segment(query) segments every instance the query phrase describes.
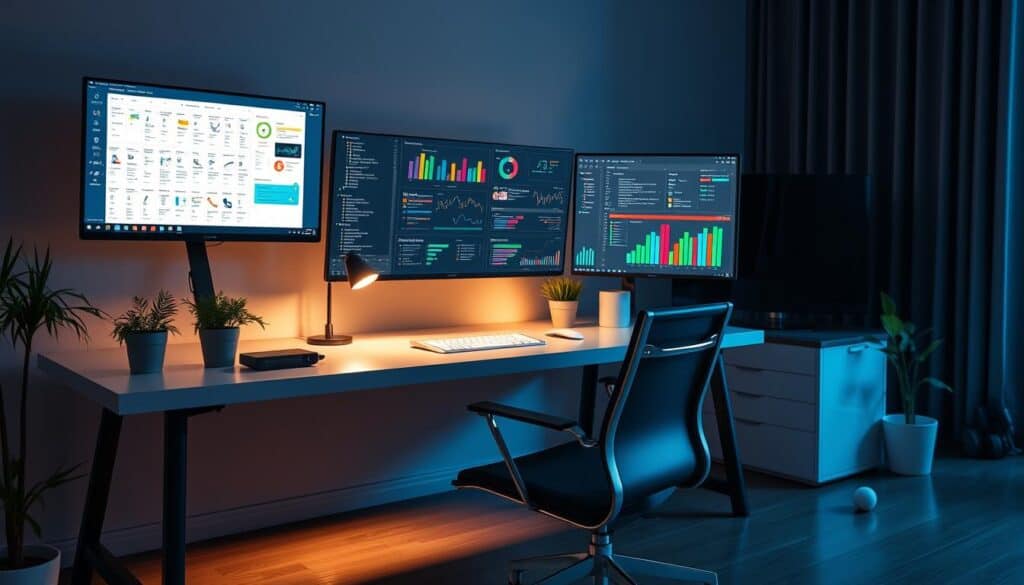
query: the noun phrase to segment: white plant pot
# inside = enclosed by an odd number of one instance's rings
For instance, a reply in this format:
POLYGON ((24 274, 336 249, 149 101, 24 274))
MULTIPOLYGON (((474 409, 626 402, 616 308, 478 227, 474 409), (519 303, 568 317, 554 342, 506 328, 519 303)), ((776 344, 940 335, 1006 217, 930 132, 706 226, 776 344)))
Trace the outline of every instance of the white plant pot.
MULTIPOLYGON (((29 545, 24 547, 24 554, 26 559, 42 560, 39 564, 15 570, 0 569, 0 585, 58 585, 61 564, 60 560, 61 556, 59 550, 53 547, 45 545, 29 545)), ((7 558, 7 548, 3 547, 0 551, 0 558, 7 558)))
POLYGON ((549 307, 552 323, 555 328, 570 328, 574 326, 578 309, 578 301, 557 301, 549 300, 549 307))
POLYGON ((904 414, 894 414, 883 417, 883 430, 888 466, 892 472, 904 475, 929 475, 931 471, 937 435, 938 423, 936 419, 916 414, 914 425, 906 424, 904 414))

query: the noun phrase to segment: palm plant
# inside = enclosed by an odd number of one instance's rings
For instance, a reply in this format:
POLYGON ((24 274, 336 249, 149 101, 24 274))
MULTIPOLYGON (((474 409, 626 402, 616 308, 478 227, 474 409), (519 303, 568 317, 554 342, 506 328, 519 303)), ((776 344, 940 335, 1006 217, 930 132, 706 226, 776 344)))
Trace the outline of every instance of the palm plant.
POLYGON ((937 378, 927 376, 922 378, 918 370, 941 344, 941 339, 933 339, 923 350, 919 350, 919 340, 930 333, 930 329, 918 330, 914 323, 904 320, 899 316, 893 299, 882 291, 881 296, 881 306, 882 310, 881 321, 887 337, 883 351, 896 373, 906 424, 911 425, 915 424, 917 394, 922 387, 932 387, 952 392, 952 388, 937 378))
POLYGON ((178 310, 177 302, 173 295, 161 288, 153 300, 138 296, 134 296, 131 308, 115 319, 112 335, 119 343, 124 343, 129 334, 167 332, 173 334, 179 334, 178 329, 171 323, 178 310))
POLYGON ((254 323, 265 329, 266 323, 262 318, 250 312, 246 307, 247 301, 244 297, 229 298, 222 292, 218 292, 215 296, 200 298, 197 302, 187 299, 183 300, 195 318, 195 331, 234 328, 254 323))
POLYGON ((16 452, 10 436, 11 429, 2 388, 0 393, 0 502, 3 506, 8 553, 7 568, 14 569, 25 567, 24 548, 25 524, 29 525, 38 537, 42 531, 31 511, 36 504, 43 505, 45 492, 80 477, 76 472, 79 466, 62 467, 48 477, 31 485, 27 481, 27 407, 31 356, 36 335, 43 331, 56 339, 63 330, 70 331, 78 340, 88 340, 88 332, 83 317, 87 315, 99 317, 104 315, 79 292, 69 288, 51 289, 49 283, 53 266, 49 248, 42 257, 36 250, 31 257, 23 258, 21 245, 15 247, 13 239, 8 240, 0 266, 0 333, 9 337, 16 351, 20 348, 22 352, 21 377, 19 400, 16 406, 19 438, 16 452))

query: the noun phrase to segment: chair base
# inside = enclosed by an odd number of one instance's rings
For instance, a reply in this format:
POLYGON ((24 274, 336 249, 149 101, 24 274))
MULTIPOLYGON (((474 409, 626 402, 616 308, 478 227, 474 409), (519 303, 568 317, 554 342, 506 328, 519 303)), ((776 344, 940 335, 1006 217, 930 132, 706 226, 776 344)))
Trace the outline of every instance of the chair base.
POLYGON ((694 582, 709 585, 718 585, 717 575, 713 572, 612 553, 611 536, 606 532, 594 532, 591 537, 591 543, 586 553, 573 553, 530 558, 513 561, 510 566, 509 585, 526 585, 522 578, 527 571, 547 570, 547 575, 535 581, 530 585, 568 585, 590 579, 594 585, 637 585, 638 581, 632 575, 652 577, 690 583, 694 582))

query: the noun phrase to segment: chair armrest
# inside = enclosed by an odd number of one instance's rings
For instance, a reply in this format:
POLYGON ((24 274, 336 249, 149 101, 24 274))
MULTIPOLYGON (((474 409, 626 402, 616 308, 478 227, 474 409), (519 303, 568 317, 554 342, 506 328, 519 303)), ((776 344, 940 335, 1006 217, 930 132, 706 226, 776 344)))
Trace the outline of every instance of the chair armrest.
POLYGON ((576 426, 577 422, 572 419, 505 405, 488 401, 484 401, 471 404, 467 407, 469 411, 482 415, 489 415, 498 416, 558 431, 566 431, 576 426))

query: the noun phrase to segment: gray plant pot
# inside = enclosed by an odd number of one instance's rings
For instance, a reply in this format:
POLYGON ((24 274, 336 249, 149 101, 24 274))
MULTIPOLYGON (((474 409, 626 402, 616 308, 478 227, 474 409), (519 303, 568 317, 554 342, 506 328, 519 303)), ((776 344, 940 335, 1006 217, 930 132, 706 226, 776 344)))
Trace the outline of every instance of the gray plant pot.
POLYGON ((221 329, 201 329, 199 333, 205 368, 234 367, 240 329, 238 327, 221 329))
MULTIPOLYGON (((0 585, 58 585, 61 562, 60 550, 47 545, 26 545, 24 549, 25 558, 34 560, 38 563, 22 569, 12 570, 0 570, 0 585)), ((0 548, 0 557, 7 559, 7 547, 0 548)))
POLYGON ((160 372, 163 367, 168 337, 168 331, 137 333, 128 334, 125 339, 130 370, 131 374, 144 374, 160 372))

